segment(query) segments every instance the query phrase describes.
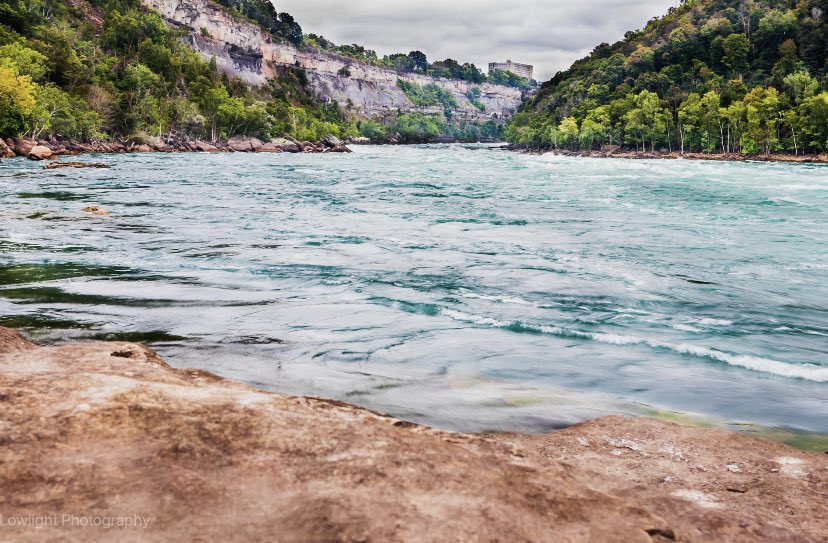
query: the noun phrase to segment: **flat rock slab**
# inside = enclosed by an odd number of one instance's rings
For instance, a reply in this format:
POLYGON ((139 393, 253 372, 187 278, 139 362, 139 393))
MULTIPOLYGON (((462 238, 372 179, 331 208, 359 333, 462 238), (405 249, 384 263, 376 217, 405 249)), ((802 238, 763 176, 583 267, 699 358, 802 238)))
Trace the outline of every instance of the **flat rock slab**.
POLYGON ((268 393, 197 370, 174 370, 148 348, 130 343, 94 343, 39 348, 11 330, 0 328, 0 512, 3 516, 2 538, 15 541, 71 540, 84 541, 554 541, 569 542, 734 541, 824 541, 826 537, 828 457, 800 452, 778 443, 654 420, 616 417, 602 419, 547 436, 477 436, 438 431, 338 402, 268 393), (119 519, 131 519, 129 527, 94 526, 119 519), (23 523, 25 518, 48 520, 39 528, 23 523))
POLYGON ((75 168, 87 168, 106 169, 111 167, 107 164, 99 163, 75 162, 63 162, 55 161, 47 164, 43 166, 43 169, 51 170, 52 169, 75 168))

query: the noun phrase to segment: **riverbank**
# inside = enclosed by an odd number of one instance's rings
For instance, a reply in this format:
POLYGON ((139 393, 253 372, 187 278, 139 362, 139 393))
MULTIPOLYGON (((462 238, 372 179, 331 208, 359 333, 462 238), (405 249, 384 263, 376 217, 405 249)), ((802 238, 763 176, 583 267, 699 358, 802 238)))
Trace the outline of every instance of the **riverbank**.
POLYGON ((652 152, 630 151, 617 149, 594 151, 572 151, 556 149, 541 150, 507 146, 507 149, 521 153, 536 155, 552 154, 561 156, 599 158, 614 158, 646 160, 650 159, 677 160, 681 159, 711 161, 742 162, 752 161, 767 162, 817 163, 828 163, 828 154, 820 155, 793 155, 785 154, 751 155, 712 153, 684 153, 672 151, 656 151, 652 152))
MULTIPOLYGON (((347 153, 351 152, 346 143, 333 136, 329 136, 318 142, 301 141, 287 137, 264 142, 254 137, 238 136, 223 140, 211 142, 195 139, 185 139, 177 137, 159 138, 148 140, 118 140, 89 142, 83 143, 68 139, 52 137, 45 139, 24 138, 0 140, 0 158, 11 158, 17 156, 27 157, 33 160, 46 160, 65 155, 77 155, 87 153, 141 153, 158 152, 162 153, 203 152, 213 153, 224 152, 281 153, 347 153)), ((357 144, 369 143, 362 138, 349 142, 357 144)))
POLYGON ((353 541, 509 540, 514 541, 824 541, 828 535, 828 455, 801 452, 776 442, 645 418, 608 417, 542 436, 456 434, 427 428, 339 402, 271 394, 198 370, 174 370, 148 348, 130 343, 89 343, 39 348, 11 330, 0 327, 0 439, 0 475, 5 491, 0 499, 4 536, 21 542, 70 537, 88 541, 202 539, 210 540, 353 541))

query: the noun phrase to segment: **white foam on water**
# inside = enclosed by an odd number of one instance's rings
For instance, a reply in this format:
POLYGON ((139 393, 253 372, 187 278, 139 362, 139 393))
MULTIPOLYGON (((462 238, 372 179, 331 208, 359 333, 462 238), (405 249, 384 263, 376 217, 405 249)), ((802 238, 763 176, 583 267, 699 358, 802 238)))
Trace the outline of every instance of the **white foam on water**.
POLYGON ((517 328, 540 333, 565 337, 586 339, 619 346, 644 345, 657 349, 669 350, 682 355, 688 355, 715 360, 731 366, 739 367, 753 371, 791 378, 796 378, 816 382, 828 382, 828 367, 806 364, 794 364, 756 356, 729 353, 701 345, 686 343, 677 344, 628 335, 586 332, 581 330, 563 328, 555 326, 530 324, 517 321, 506 321, 443 308, 440 313, 452 319, 482 326, 489 326, 497 328, 517 328))

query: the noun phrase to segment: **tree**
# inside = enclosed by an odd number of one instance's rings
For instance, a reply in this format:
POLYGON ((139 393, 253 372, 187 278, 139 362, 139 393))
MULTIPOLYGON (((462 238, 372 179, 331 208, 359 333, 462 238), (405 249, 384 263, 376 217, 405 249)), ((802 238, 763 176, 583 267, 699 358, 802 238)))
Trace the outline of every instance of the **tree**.
POLYGON ((740 154, 744 152, 743 145, 743 129, 746 122, 746 107, 745 102, 741 101, 735 101, 724 110, 723 115, 727 123, 727 140, 725 152, 734 152, 738 141, 740 154))
POLYGON ((0 63, 12 63, 16 66, 17 72, 21 75, 27 76, 33 81, 41 81, 47 73, 46 58, 43 54, 35 50, 25 46, 19 42, 14 42, 6 45, 0 46, 0 63))
POLYGON ((588 113, 581 125, 580 134, 580 141, 582 146, 588 149, 594 148, 595 143, 602 144, 608 132, 610 124, 609 106, 599 106, 588 113))
POLYGON ((563 119, 558 127, 558 131, 563 142, 571 147, 578 143, 580 133, 577 121, 574 117, 567 117, 563 119))
POLYGON ((828 92, 822 92, 817 95, 806 99, 801 106, 801 117, 803 121, 802 131, 803 131, 804 144, 812 149, 819 151, 823 151, 828 150, 828 92))
POLYGON ((779 47, 780 60, 773 66, 772 73, 777 84, 781 83, 787 75, 804 69, 804 67, 799 59, 797 52, 797 45, 791 38, 783 42, 779 47))
POLYGON ((800 104, 807 99, 815 95, 819 90, 819 85, 818 81, 811 77, 807 71, 802 71, 787 75, 783 81, 783 86, 786 91, 795 104, 800 104))
POLYGON ((780 97, 778 91, 772 87, 756 87, 745 98, 747 113, 747 131, 750 138, 767 154, 776 149, 779 142, 778 131, 780 120, 780 97))
POLYGON ((15 136, 27 130, 26 117, 31 114, 36 105, 34 94, 35 88, 29 76, 19 74, 13 65, 0 63, 0 136, 15 136))
POLYGON ((747 37, 743 34, 731 34, 722 40, 723 55, 722 60, 723 64, 730 69, 731 73, 741 75, 747 67, 748 56, 750 49, 750 43, 747 37))
POLYGON ((408 56, 413 65, 414 71, 418 70, 424 73, 428 71, 429 65, 426 55, 420 51, 411 51, 408 56))
POLYGON ((34 92, 36 106, 27 117, 27 122, 30 136, 38 139, 42 133, 50 130, 57 133, 68 134, 74 131, 73 109, 68 95, 53 84, 37 85, 34 92))
POLYGON ((722 144, 724 149, 724 137, 722 120, 720 116, 720 110, 721 100, 719 95, 713 91, 709 91, 702 96, 700 102, 701 118, 705 131, 703 134, 704 140, 704 151, 708 152, 715 151, 716 145, 716 138, 711 135, 718 130, 722 144))
POLYGON ((694 132, 700 127, 702 114, 701 107, 701 97, 696 93, 690 93, 686 99, 679 108, 677 116, 677 128, 679 135, 682 154, 685 150, 685 141, 689 141, 690 147, 689 149, 692 153, 692 140, 694 132))

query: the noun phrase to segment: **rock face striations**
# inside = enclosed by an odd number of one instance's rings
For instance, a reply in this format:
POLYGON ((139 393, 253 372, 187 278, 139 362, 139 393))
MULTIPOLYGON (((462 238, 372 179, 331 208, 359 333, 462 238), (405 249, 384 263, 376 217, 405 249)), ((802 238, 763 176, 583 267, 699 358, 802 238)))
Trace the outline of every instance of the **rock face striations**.
POLYGON ((167 22, 187 29, 191 45, 206 58, 215 57, 219 68, 252 84, 263 84, 283 70, 300 67, 305 69, 310 83, 321 101, 334 101, 343 106, 349 105, 367 117, 379 117, 398 110, 432 113, 443 113, 441 108, 417 108, 397 85, 397 80, 401 79, 423 85, 433 83, 452 93, 458 104, 454 119, 483 122, 492 118, 510 118, 522 102, 522 94, 519 89, 498 85, 484 84, 430 77, 419 74, 402 74, 349 58, 319 52, 311 48, 298 48, 288 44, 274 42, 269 35, 254 24, 236 18, 209 0, 142 0, 146 6, 159 12, 167 22), (481 90, 480 103, 486 108, 483 112, 470 102, 466 95, 473 87, 481 90))
POLYGON ((0 506, 2 538, 15 541, 73 540, 82 541, 604 541, 608 542, 725 541, 825 541, 828 536, 828 456, 799 452, 777 443, 653 420, 615 417, 581 425, 547 436, 477 436, 440 432, 337 402, 270 394, 196 370, 174 370, 148 348, 128 343, 94 343, 39 348, 11 330, 0 328, 0 506))

